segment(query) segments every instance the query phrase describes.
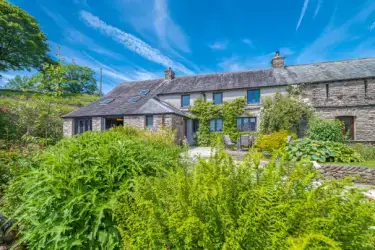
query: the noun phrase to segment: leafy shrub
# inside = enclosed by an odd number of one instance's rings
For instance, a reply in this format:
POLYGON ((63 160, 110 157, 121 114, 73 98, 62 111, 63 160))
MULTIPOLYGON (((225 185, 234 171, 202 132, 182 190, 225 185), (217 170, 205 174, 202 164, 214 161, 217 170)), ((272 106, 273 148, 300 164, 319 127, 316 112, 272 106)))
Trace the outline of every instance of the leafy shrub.
POLYGON ((181 152, 180 148, 173 144, 173 136, 169 136, 127 128, 116 128, 106 132, 88 132, 72 138, 65 138, 36 157, 33 162, 29 164, 29 171, 15 178, 8 187, 4 200, 7 204, 6 215, 18 222, 22 236, 20 243, 25 241, 29 249, 119 249, 120 239, 113 213, 113 202, 120 186, 131 182, 131 178, 137 175, 156 175, 176 166, 181 152))
POLYGON ((342 142, 346 139, 342 131, 343 125, 341 121, 333 119, 326 119, 319 117, 314 117, 309 120, 308 127, 306 133, 309 138, 313 140, 325 141, 342 142))
MULTIPOLYGON (((3 195, 4 191, 13 177, 22 172, 30 162, 33 155, 32 149, 26 149, 12 148, 8 150, 0 150, 0 199, 3 195)), ((0 206, 1 208, 1 201, 0 206)))
POLYGON ((121 192, 116 211, 123 241, 124 249, 273 249, 287 249, 300 246, 310 246, 314 249, 325 249, 339 245, 346 249, 372 249, 374 245, 375 231, 369 228, 374 225, 375 204, 367 201, 359 190, 344 188, 349 182, 331 180, 323 181, 320 186, 315 185, 320 176, 318 171, 313 170, 311 164, 304 161, 291 166, 281 160, 272 162, 265 168, 259 168, 260 155, 256 154, 249 155, 242 164, 235 165, 229 156, 224 153, 218 152, 208 160, 201 159, 195 165, 170 171, 166 176, 149 177, 143 176, 136 177, 131 191, 125 187, 121 192))
POLYGON ((273 97, 274 98, 268 97, 262 99, 262 104, 263 108, 261 114, 261 132, 266 134, 284 129, 285 130, 291 130, 295 129, 299 135, 299 130, 300 123, 310 117, 312 112, 310 107, 299 100, 291 96, 287 96, 280 93, 276 93, 273 97))
POLYGON ((286 151, 289 158, 293 161, 299 161, 304 158, 315 161, 322 162, 342 162, 347 163, 354 162, 358 162, 362 161, 361 156, 354 150, 350 147, 342 143, 326 141, 316 141, 309 139, 300 139, 294 141, 286 147, 286 151))
POLYGON ((23 136, 28 133, 29 136, 49 139, 55 142, 63 137, 63 121, 61 118, 62 115, 75 110, 72 107, 59 105, 53 105, 48 98, 39 98, 32 101, 17 101, 9 99, 0 99, 0 138, 9 141, 22 141, 23 136))
POLYGON ((255 147, 263 151, 267 152, 271 152, 278 149, 283 148, 285 148, 286 144, 287 138, 290 134, 295 140, 297 137, 294 133, 286 131, 287 130, 280 130, 280 131, 269 134, 263 135, 265 134, 260 134, 256 141, 255 147))
POLYGON ((374 160, 375 160, 375 146, 370 145, 366 145, 359 143, 358 143, 351 146, 354 150, 360 154, 363 159, 367 161, 374 160))

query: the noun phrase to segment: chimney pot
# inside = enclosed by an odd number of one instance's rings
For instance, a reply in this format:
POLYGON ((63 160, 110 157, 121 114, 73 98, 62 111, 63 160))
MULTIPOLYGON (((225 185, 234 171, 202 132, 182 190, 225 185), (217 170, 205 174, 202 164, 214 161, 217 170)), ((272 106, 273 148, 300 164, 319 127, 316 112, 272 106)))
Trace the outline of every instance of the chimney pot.
POLYGON ((284 61, 285 57, 281 56, 280 57, 280 52, 278 51, 276 51, 275 55, 271 62, 273 68, 284 68, 285 64, 284 66, 284 61))
POLYGON ((165 73, 165 79, 169 80, 173 80, 175 78, 175 74, 174 72, 171 68, 170 66, 168 69, 164 71, 165 73))

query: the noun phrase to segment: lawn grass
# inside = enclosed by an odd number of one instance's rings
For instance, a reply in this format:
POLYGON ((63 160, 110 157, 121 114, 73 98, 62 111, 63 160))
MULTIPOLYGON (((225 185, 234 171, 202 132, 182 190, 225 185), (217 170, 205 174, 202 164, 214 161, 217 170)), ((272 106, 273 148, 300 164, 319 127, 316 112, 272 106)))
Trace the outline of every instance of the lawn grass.
POLYGON ((321 163, 319 164, 326 165, 332 165, 349 166, 359 166, 364 167, 375 168, 375 160, 371 160, 371 161, 358 162, 348 163, 321 163))

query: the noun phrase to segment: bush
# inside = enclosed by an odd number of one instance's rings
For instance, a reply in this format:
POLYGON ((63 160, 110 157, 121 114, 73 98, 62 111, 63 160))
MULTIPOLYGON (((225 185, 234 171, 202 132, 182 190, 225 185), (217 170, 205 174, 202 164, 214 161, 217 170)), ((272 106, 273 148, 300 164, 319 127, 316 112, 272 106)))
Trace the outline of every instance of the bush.
POLYGON ((289 158, 293 161, 299 161, 302 159, 306 158, 313 161, 322 162, 344 162, 342 163, 358 162, 362 161, 361 156, 354 150, 350 147, 342 143, 325 141, 316 141, 308 139, 299 139, 286 146, 286 151, 289 158))
POLYGON ((321 177, 318 171, 313 170, 310 163, 304 162, 290 166, 281 159, 277 164, 274 160, 265 168, 259 168, 260 155, 256 154, 249 155, 242 164, 235 165, 229 156, 219 152, 208 160, 199 160, 195 165, 170 171, 164 177, 154 177, 138 176, 131 191, 125 188, 118 202, 116 211, 125 249, 291 249, 307 249, 301 246, 309 246, 313 249, 327 249, 338 246, 348 249, 370 249, 374 248, 375 231, 369 228, 374 225, 375 204, 368 201, 358 189, 346 189, 349 182, 330 180, 324 181, 319 187, 315 184, 321 177))
POLYGON ((310 107, 302 102, 295 98, 290 96, 286 96, 280 93, 276 93, 273 98, 269 97, 262 99, 262 104, 263 108, 261 114, 261 132, 266 134, 278 131, 282 129, 287 130, 296 130, 298 135, 301 132, 299 127, 301 122, 309 118, 312 112, 310 107))
POLYGON ((7 204, 6 215, 15 220, 19 226, 22 237, 19 243, 26 242, 29 249, 119 249, 120 239, 113 212, 113 202, 120 186, 130 184, 133 177, 139 175, 147 176, 161 174, 167 170, 176 166, 181 152, 180 148, 173 144, 173 136, 167 136, 163 132, 159 134, 147 131, 138 131, 134 129, 121 127, 105 132, 88 132, 72 138, 65 138, 36 157, 33 162, 29 164, 29 171, 15 178, 8 187, 4 200, 7 204))
POLYGON ((358 143, 351 146, 355 151, 359 153, 364 160, 368 161, 375 160, 375 146, 370 145, 366 145, 359 143, 358 143))
POLYGON ((280 131, 265 135, 262 134, 257 138, 256 142, 255 147, 261 150, 262 151, 268 152, 272 152, 281 148, 285 148, 286 144, 287 138, 290 134, 295 140, 297 137, 294 133, 286 131, 287 130, 280 130, 280 131))
POLYGON ((62 115, 75 110, 72 107, 59 105, 53 105, 48 98, 41 98, 30 101, 17 101, 9 99, 0 99, 0 139, 5 139, 9 144, 9 141, 17 142, 24 141, 22 137, 27 134, 35 138, 36 137, 55 142, 61 139, 63 135, 63 119, 60 119, 62 115))
POLYGON ((309 138, 313 140, 325 141, 342 142, 346 139, 342 132, 343 130, 343 125, 341 121, 333 119, 326 119, 319 117, 314 117, 309 120, 308 127, 306 133, 309 138))

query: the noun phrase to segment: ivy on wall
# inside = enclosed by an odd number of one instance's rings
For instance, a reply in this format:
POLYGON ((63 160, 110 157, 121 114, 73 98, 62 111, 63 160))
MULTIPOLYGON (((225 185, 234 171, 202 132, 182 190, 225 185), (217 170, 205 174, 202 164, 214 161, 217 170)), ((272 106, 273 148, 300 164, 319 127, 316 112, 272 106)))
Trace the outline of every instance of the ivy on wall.
POLYGON ((214 135, 218 132, 210 132, 209 124, 210 120, 219 118, 223 119, 223 133, 230 136, 232 140, 236 140, 240 134, 237 128, 237 118, 246 113, 245 110, 246 101, 244 97, 240 97, 230 102, 225 102, 221 105, 216 105, 212 102, 208 102, 201 99, 197 99, 194 103, 190 110, 195 116, 195 117, 199 122, 199 128, 197 132, 197 144, 201 146, 210 146, 214 139, 214 135))

